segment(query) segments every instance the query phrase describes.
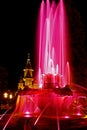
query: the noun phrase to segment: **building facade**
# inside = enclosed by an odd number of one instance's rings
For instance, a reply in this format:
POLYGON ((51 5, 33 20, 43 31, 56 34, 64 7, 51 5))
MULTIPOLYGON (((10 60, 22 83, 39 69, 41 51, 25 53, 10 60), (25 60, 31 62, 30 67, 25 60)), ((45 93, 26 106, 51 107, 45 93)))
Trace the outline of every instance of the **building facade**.
POLYGON ((37 85, 34 81, 34 74, 33 76, 34 70, 33 71, 31 63, 30 59, 30 55, 28 52, 28 58, 27 59, 25 68, 23 70, 23 78, 21 75, 18 85, 18 90, 32 89, 38 88, 37 87, 37 85))

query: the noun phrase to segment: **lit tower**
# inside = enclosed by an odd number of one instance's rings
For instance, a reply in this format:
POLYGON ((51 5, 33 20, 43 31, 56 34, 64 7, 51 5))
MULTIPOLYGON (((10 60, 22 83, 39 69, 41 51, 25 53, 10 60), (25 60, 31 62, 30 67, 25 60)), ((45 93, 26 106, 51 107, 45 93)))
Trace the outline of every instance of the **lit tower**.
POLYGON ((23 82, 24 80, 25 86, 25 87, 32 88, 33 86, 33 80, 34 80, 33 76, 33 72, 34 70, 32 68, 30 60, 30 54, 28 52, 28 56, 25 68, 23 69, 24 73, 23 82))

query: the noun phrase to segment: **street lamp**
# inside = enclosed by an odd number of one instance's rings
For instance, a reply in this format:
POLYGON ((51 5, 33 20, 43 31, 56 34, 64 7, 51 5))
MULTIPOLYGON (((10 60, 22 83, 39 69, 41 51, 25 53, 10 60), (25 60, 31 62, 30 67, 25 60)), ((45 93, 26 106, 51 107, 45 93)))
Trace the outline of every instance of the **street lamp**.
POLYGON ((13 95, 11 93, 9 96, 9 99, 12 99, 13 97, 13 95))
POLYGON ((6 91, 3 95, 6 100, 8 97, 8 93, 6 91))

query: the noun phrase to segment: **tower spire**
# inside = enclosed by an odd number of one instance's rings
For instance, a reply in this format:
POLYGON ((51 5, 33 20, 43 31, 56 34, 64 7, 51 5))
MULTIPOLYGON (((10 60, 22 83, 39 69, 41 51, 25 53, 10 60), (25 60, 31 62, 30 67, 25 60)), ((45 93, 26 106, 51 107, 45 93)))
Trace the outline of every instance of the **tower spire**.
POLYGON ((30 59, 30 53, 28 53, 28 59, 30 59))
POLYGON ((34 79, 33 78, 33 73, 34 69, 33 71, 30 59, 30 53, 28 53, 28 55, 25 68, 23 69, 24 73, 24 78, 23 79, 25 83, 25 86, 30 86, 28 87, 32 88, 32 83, 34 79))
POLYGON ((24 70, 23 68, 24 73, 23 78, 20 78, 20 82, 18 84, 18 89, 21 89, 22 90, 26 88, 36 88, 37 86, 37 84, 34 84, 34 80, 33 73, 34 69, 33 71, 30 59, 30 53, 28 53, 27 56, 26 64, 24 70))
POLYGON ((30 58, 30 53, 28 53, 28 56, 26 64, 25 69, 32 69, 30 58))

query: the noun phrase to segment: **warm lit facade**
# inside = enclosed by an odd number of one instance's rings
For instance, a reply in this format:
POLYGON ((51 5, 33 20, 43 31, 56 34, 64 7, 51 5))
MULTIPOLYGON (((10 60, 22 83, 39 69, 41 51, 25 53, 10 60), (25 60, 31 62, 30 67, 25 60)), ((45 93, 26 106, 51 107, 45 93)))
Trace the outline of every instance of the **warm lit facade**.
POLYGON ((33 75, 34 69, 33 71, 30 59, 30 54, 28 54, 28 58, 27 59, 25 68, 23 69, 24 73, 23 77, 24 78, 20 77, 20 80, 18 84, 18 90, 22 90, 30 88, 35 88, 38 86, 34 84, 34 79, 33 75))

